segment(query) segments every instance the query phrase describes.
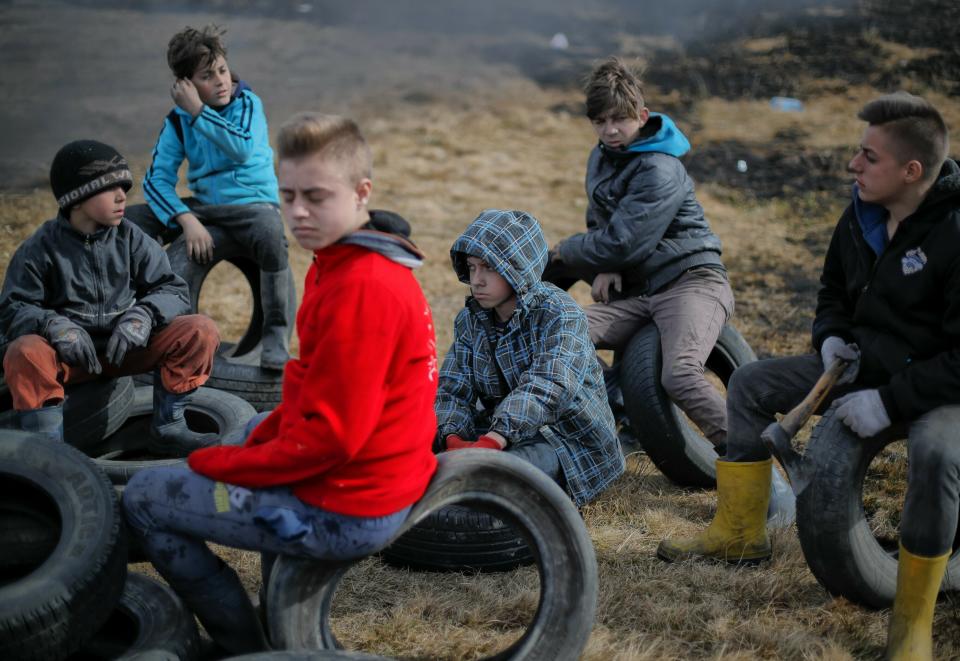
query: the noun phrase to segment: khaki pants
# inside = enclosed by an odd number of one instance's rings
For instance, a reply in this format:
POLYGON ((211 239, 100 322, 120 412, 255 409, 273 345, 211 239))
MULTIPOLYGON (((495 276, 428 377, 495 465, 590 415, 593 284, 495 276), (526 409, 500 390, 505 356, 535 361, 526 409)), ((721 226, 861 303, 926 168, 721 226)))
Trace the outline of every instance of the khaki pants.
POLYGON ((727 427, 726 404, 718 390, 704 378, 704 365, 714 346, 723 326, 734 312, 734 298, 726 276, 715 269, 700 267, 688 271, 654 295, 631 297, 605 304, 599 302, 586 308, 591 338, 598 349, 622 349, 640 327, 652 321, 658 328, 661 340, 663 369, 661 375, 662 386, 671 398, 715 445, 725 443, 727 427))
MULTIPOLYGON (((168 325, 152 335, 146 347, 129 351, 119 367, 109 364, 103 355, 97 355, 103 368, 102 376, 113 377, 143 373, 159 368, 161 382, 168 392, 181 393, 195 389, 207 381, 212 369, 214 354, 219 344, 219 334, 214 322, 204 315, 185 315, 176 318, 168 325)), ((24 335, 9 345, 3 360, 5 379, 10 391, 14 409, 20 411, 35 409, 64 400, 64 384, 82 382, 97 378, 82 367, 68 365, 60 360, 53 346, 39 335, 24 335)))

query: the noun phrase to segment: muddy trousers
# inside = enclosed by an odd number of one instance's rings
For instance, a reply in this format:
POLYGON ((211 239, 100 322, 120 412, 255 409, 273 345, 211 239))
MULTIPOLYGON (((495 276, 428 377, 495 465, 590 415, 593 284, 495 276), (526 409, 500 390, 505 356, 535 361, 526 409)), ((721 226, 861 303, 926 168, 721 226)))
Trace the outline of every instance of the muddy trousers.
POLYGON ((351 517, 319 510, 300 501, 288 488, 248 489, 210 480, 181 465, 142 471, 130 480, 121 499, 125 518, 148 558, 203 625, 213 640, 232 655, 264 650, 269 646, 262 624, 238 575, 209 549, 204 539, 234 547, 263 552, 270 557, 280 553, 322 559, 345 559, 363 556, 378 550, 392 538, 409 513, 409 507, 387 517, 351 517))
MULTIPOLYGON (((957 530, 960 507, 960 405, 938 407, 904 426, 898 425, 881 433, 896 438, 907 437, 908 463, 907 489, 901 520, 901 543, 912 553, 927 557, 939 556, 951 550, 957 530)), ((758 461, 771 456, 760 440, 761 433, 775 418, 775 413, 786 413, 803 399, 823 372, 822 358, 817 354, 757 361, 737 368, 728 384, 727 401, 729 426, 726 461, 758 461)), ((824 404, 824 409, 835 399, 857 387, 836 388, 824 404)), ((854 433, 845 429, 855 443, 859 439, 854 433)))
MULTIPOLYGON (((212 369, 214 355, 219 343, 219 335, 214 321, 202 315, 185 315, 176 318, 168 325, 152 334, 146 347, 129 350, 120 366, 112 366, 101 353, 97 355, 103 368, 102 377, 113 377, 144 373, 158 368, 163 386, 167 391, 179 394, 195 389, 207 381, 212 369)), ((10 391, 14 409, 24 411, 58 403, 64 399, 64 385, 96 379, 82 367, 71 366, 61 361, 52 345, 40 335, 25 335, 9 344, 3 362, 5 379, 10 391)))
POLYGON ((183 466, 171 466, 140 471, 130 481, 123 493, 123 508, 128 523, 141 542, 146 555, 165 579, 173 582, 192 581, 212 576, 220 570, 220 561, 206 545, 205 540, 247 550, 328 560, 360 558, 379 550, 391 540, 408 515, 409 507, 385 517, 357 517, 328 512, 304 503, 285 487, 249 489, 208 479, 183 466))

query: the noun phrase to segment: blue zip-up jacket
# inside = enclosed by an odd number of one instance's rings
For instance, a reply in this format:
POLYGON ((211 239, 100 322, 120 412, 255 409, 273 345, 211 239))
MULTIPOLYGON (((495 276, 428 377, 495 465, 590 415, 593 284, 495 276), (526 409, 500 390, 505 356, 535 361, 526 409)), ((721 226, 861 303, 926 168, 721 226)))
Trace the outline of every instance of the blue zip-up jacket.
POLYGON ((667 115, 652 113, 640 137, 625 150, 611 149, 600 143, 592 150, 588 160, 585 183, 588 202, 586 217, 587 232, 575 235, 561 242, 558 247, 561 261, 579 269, 601 272, 617 272, 623 276, 624 292, 629 295, 653 294, 691 268, 706 266, 725 272, 720 256, 721 246, 719 238, 713 233, 695 196, 693 183, 679 159, 690 147, 688 140, 667 115))
POLYGON ((179 169, 185 157, 188 161, 187 180, 189 189, 200 202, 210 205, 268 203, 279 204, 278 189, 266 119, 261 101, 243 81, 237 83, 230 103, 216 110, 206 105, 195 119, 177 106, 166 117, 153 152, 152 162, 143 181, 144 198, 159 220, 168 226, 176 216, 190 211, 176 193, 179 169))
POLYGON ((487 431, 496 431, 512 442, 521 442, 540 433, 555 448, 569 493, 578 506, 588 502, 624 472, 625 464, 606 394, 603 377, 588 331, 585 313, 566 292, 540 280, 547 261, 547 245, 540 226, 532 216, 520 211, 487 210, 483 212, 452 245, 451 256, 458 279, 469 284, 466 256, 477 256, 504 277, 517 294, 517 307, 500 334, 492 330, 494 312, 482 309, 471 296, 455 321, 454 340, 442 363, 436 406, 439 440, 452 433, 471 438, 487 431))

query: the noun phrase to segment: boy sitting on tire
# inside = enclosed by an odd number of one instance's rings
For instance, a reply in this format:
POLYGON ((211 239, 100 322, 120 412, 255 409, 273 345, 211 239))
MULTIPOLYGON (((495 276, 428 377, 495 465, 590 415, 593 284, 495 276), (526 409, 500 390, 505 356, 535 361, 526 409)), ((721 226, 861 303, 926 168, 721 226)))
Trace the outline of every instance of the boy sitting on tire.
POLYGON ((10 343, 3 357, 4 373, 21 428, 63 441, 64 384, 87 381, 101 374, 112 377, 155 370, 154 407, 148 447, 155 453, 181 456, 217 441, 214 435, 191 432, 184 421, 184 411, 194 391, 208 379, 219 339, 215 323, 201 315, 191 315, 186 285, 172 270, 161 247, 124 218, 126 195, 133 183, 127 162, 114 148, 90 139, 67 143, 55 156, 50 173, 51 185, 59 206, 59 216, 45 223, 17 249, 7 269, 0 301, 0 344, 10 343))
POLYGON ((455 321, 453 342, 442 363, 437 401, 438 449, 483 448, 506 451, 529 461, 566 489, 578 506, 590 501, 625 471, 624 459, 583 311, 569 295, 540 279, 547 257, 547 245, 538 221, 523 211, 483 211, 453 244, 450 257, 459 280, 470 286, 471 294, 455 321))
POLYGON ((718 502, 716 518, 703 533, 691 539, 662 541, 657 554, 668 561, 689 557, 713 557, 735 562, 770 558, 771 548, 764 526, 771 458, 759 437, 767 425, 800 402, 823 372, 838 356, 851 361, 832 396, 835 413, 855 435, 865 438, 907 430, 909 461, 907 489, 902 515, 897 587, 888 635, 888 656, 895 659, 930 659, 932 619, 937 594, 957 531, 960 494, 960 167, 947 157, 948 133, 941 115, 928 101, 900 91, 868 102, 857 116, 868 123, 849 169, 855 176, 852 201, 836 225, 825 259, 813 328, 813 343, 820 353, 755 362, 736 369, 728 387, 729 428, 726 458, 717 461, 718 502))
POLYGON ((188 467, 158 468, 137 473, 125 489, 123 503, 127 518, 151 562, 197 616, 215 642, 234 655, 261 650, 267 643, 259 620, 236 573, 207 548, 204 539, 243 549, 321 559, 353 559, 378 551, 390 541, 428 485, 438 463, 430 448, 437 424, 433 409, 437 383, 437 363, 431 311, 411 269, 422 263, 422 253, 401 235, 410 228, 399 215, 367 209, 371 188, 371 152, 355 123, 340 117, 306 114, 292 118, 277 134, 280 188, 285 221, 300 245, 314 254, 297 320, 301 351, 284 370, 282 402, 249 435, 244 445, 210 448, 190 454, 188 467))
POLYGON ((592 283, 593 304, 586 309, 591 341, 600 349, 622 349, 640 326, 655 322, 660 334, 663 359, 661 382, 669 397, 685 412, 714 446, 723 446, 727 429, 725 402, 718 390, 704 376, 704 365, 734 307, 734 299, 721 258, 721 246, 695 196, 694 185, 679 158, 689 151, 689 142, 668 116, 647 110, 639 76, 618 58, 612 57, 595 68, 586 82, 586 112, 599 139, 589 156, 586 173, 587 231, 567 238, 553 248, 543 278, 566 290, 580 279, 592 283))
POLYGON ((281 371, 288 359, 288 297, 291 285, 284 226, 278 210, 277 184, 265 115, 261 101, 244 82, 232 78, 221 37, 223 32, 213 25, 197 30, 189 27, 174 35, 168 44, 167 63, 176 78, 170 92, 176 105, 164 120, 143 185, 146 204, 130 207, 127 217, 153 237, 167 244, 182 234, 188 257, 203 265, 214 258, 214 242, 205 225, 220 227, 249 252, 260 268, 260 288, 263 323, 261 368, 281 371), (179 169, 184 159, 188 160, 187 182, 193 196, 181 200, 176 191, 179 169))

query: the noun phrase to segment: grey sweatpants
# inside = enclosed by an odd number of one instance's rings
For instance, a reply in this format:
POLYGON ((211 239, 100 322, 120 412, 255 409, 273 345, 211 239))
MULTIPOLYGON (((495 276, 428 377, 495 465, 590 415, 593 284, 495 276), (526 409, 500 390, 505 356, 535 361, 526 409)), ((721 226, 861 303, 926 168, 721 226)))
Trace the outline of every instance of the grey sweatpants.
POLYGON ((726 276, 715 269, 703 267, 688 271, 653 295, 632 297, 588 306, 586 311, 591 339, 599 349, 622 349, 640 327, 652 321, 658 328, 661 340, 662 365, 661 382, 668 395, 690 418, 714 445, 724 443, 727 430, 726 405, 722 394, 704 377, 704 366, 724 325, 734 312, 734 297, 726 276))
MULTIPOLYGON (((951 549, 957 530, 960 507, 960 404, 937 408, 910 422, 907 434, 908 462, 908 482, 901 522, 901 540, 905 548, 916 554, 929 557, 942 555, 951 549)), ((760 440, 761 433, 775 419, 775 413, 786 413, 803 399, 823 372, 822 359, 817 353, 800 356, 765 360, 743 365, 735 371, 728 384, 727 401, 729 426, 726 461, 755 461, 768 458, 770 454, 760 440)), ((823 410, 835 399, 857 387, 835 389, 823 404, 823 410)), ((846 430, 854 440, 858 438, 852 431, 846 430)))
MULTIPOLYGON (((227 230, 231 238, 246 250, 262 271, 277 272, 286 269, 288 265, 288 253, 283 221, 278 208, 274 204, 263 203, 236 205, 204 205, 194 198, 185 198, 183 201, 204 226, 216 226, 227 230)), ((163 245, 173 241, 183 233, 180 225, 175 222, 169 227, 162 224, 147 204, 132 205, 126 209, 125 217, 163 245)))

